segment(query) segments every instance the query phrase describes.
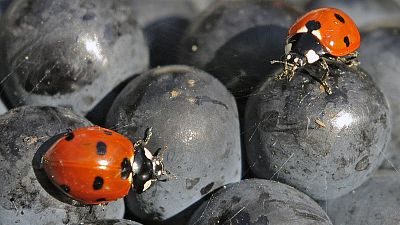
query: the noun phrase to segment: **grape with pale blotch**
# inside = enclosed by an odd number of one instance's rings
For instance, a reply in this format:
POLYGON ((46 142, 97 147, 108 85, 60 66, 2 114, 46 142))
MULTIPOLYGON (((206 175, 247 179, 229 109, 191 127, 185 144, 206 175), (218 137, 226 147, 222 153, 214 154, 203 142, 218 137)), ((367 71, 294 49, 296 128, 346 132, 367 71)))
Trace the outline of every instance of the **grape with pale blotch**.
POLYGON ((328 83, 332 88, 333 94, 327 95, 318 80, 325 72, 317 66, 309 65, 306 69, 298 71, 290 82, 286 80, 267 79, 262 85, 249 99, 247 106, 245 119, 247 160, 254 175, 261 178, 280 180, 302 191, 315 199, 332 199, 348 193, 366 181, 382 162, 390 136, 391 126, 389 107, 384 95, 368 75, 359 68, 352 68, 340 62, 329 63, 330 75, 328 83))
POLYGON ((255 179, 248 179, 240 182, 227 185, 217 191, 211 195, 208 201, 203 203, 193 215, 188 224, 193 225, 235 224, 258 225, 272 224, 275 225, 297 225, 301 224, 318 225, 332 225, 332 223, 322 208, 315 202, 305 194, 287 185, 269 180, 255 179))
POLYGON ((220 82, 208 74, 200 70, 185 66, 168 66, 158 68, 142 74, 130 82, 122 91, 113 104, 107 117, 107 127, 117 127, 117 131, 134 140, 140 137, 148 126, 153 128, 153 135, 148 145, 148 149, 155 151, 158 147, 168 146, 164 158, 165 167, 176 179, 171 178, 166 182, 158 182, 147 191, 139 195, 131 192, 126 199, 127 206, 132 214, 144 220, 159 220, 163 221, 176 215, 195 203, 202 200, 207 194, 224 185, 241 180, 241 153, 239 123, 236 104, 233 97, 220 82))

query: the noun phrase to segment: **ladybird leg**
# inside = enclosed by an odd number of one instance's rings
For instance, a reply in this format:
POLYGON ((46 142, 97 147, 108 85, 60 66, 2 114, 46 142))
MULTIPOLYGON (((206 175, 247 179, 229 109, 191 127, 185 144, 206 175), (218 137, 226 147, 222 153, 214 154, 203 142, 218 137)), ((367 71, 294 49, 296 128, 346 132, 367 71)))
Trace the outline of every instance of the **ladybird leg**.
POLYGON ((108 204, 108 202, 103 202, 99 204, 102 208, 102 210, 105 210, 105 208, 108 204))
POLYGON ((88 205, 89 209, 89 214, 92 214, 94 211, 94 205, 88 205))
POLYGON ((356 51, 352 53, 345 57, 344 56, 345 60, 345 63, 351 67, 355 67, 361 64, 360 63, 356 58, 359 56, 359 53, 356 51))
POLYGON ((343 57, 340 58, 344 58, 346 61, 350 61, 356 59, 359 55, 360 54, 356 51, 354 52, 349 54, 343 57))
POLYGON ((287 77, 288 81, 290 81, 294 78, 296 70, 298 69, 298 66, 294 64, 288 63, 287 62, 287 66, 285 68, 285 76, 287 77))
POLYGON ((163 182, 171 180, 176 180, 177 178, 178 177, 170 172, 171 171, 164 170, 163 172, 162 170, 162 175, 166 177, 167 178, 161 179, 157 179, 154 181, 163 181, 163 182))
POLYGON ((152 127, 150 127, 146 129, 145 132, 143 140, 143 144, 146 145, 147 145, 150 140, 150 139, 152 135, 152 127))
POLYGON ((139 146, 143 145, 143 141, 139 139, 140 140, 137 140, 134 144, 134 150, 136 151, 139 147, 139 146))
POLYGON ((323 77, 322 77, 320 81, 321 81, 321 84, 324 88, 326 93, 330 95, 331 94, 332 94, 331 88, 329 86, 327 82, 327 80, 329 76, 329 67, 325 59, 323 58, 321 58, 320 63, 322 67, 325 71, 325 73, 323 77))
POLYGON ((284 67, 282 72, 276 75, 275 74, 275 79, 279 80, 281 79, 285 76, 285 72, 287 67, 287 62, 285 61, 277 60, 273 60, 269 62, 272 64, 276 64, 277 63, 284 64, 284 67))
POLYGON ((170 180, 176 180, 177 178, 177 176, 173 174, 169 171, 165 170, 163 175, 168 176, 166 177, 170 180))
POLYGON ((342 57, 332 57, 328 59, 339 61, 342 62, 351 67, 355 67, 359 65, 360 63, 357 59, 357 58, 359 55, 359 53, 358 52, 354 52, 346 56, 342 57))
POLYGON ((284 64, 284 66, 283 71, 275 76, 275 79, 280 80, 286 77, 288 81, 291 81, 293 79, 296 69, 297 71, 297 66, 293 64, 286 61, 281 61, 273 60, 275 61, 271 61, 272 64, 272 62, 276 63, 280 63, 284 64))
POLYGON ((73 130, 70 128, 68 128, 66 134, 65 132, 65 137, 68 139, 72 139, 74 135, 73 134, 73 130))
POLYGON ((360 65, 360 62, 358 60, 354 59, 353 60, 352 59, 348 65, 351 67, 356 67, 360 65))
POLYGON ((283 61, 279 60, 274 60, 270 61, 270 64, 283 63, 283 61))
MULTIPOLYGON (((153 156, 155 157, 154 159, 160 162, 163 162, 164 153, 168 148, 167 146, 163 146, 165 147, 161 149, 162 148, 157 149, 157 150, 153 156)), ((178 178, 170 172, 162 168, 161 172, 161 176, 162 175, 167 177, 166 181, 169 180, 174 180, 178 178)), ((158 178, 154 180, 157 181, 161 181, 158 178)))

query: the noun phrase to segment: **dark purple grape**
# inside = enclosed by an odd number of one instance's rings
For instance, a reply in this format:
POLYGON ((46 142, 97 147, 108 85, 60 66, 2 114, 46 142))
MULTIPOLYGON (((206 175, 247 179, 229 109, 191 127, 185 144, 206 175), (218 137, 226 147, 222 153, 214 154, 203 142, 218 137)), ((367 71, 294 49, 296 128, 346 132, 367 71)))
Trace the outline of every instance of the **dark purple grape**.
POLYGON ((267 179, 277 179, 291 185, 315 199, 329 199, 338 197, 347 193, 356 188, 366 181, 382 162, 390 136, 391 124, 389 109, 386 98, 369 76, 359 68, 351 68, 343 63, 333 62, 328 64, 330 68, 330 77, 328 81, 334 93, 327 95, 317 79, 325 73, 319 68, 311 66, 297 72, 292 80, 270 78, 250 97, 247 105, 245 121, 246 137, 245 141, 248 164, 254 176, 267 179))
POLYGON ((0 72, 2 83, 7 99, 11 106, 43 104, 57 106, 66 106, 83 115, 90 111, 105 98, 107 94, 132 75, 144 71, 148 66, 148 49, 141 30, 130 11, 128 2, 123 0, 113 1, 101 0, 97 1, 91 0, 51 1, 45 0, 15 0, 10 6, 3 18, 1 29, 0 44, 2 50, 0 56, 0 72))
POLYGON ((241 153, 239 123, 236 105, 233 97, 220 82, 208 74, 200 70, 185 66, 166 66, 151 70, 138 76, 127 85, 114 102, 107 117, 107 127, 114 128, 121 133, 135 141, 143 136, 145 129, 149 127, 153 128, 153 135, 147 148, 154 153, 158 147, 168 146, 164 157, 165 167, 176 179, 170 179, 165 182, 158 182, 148 190, 141 194, 136 194, 133 190, 126 199, 126 202, 131 214, 143 220, 148 220, 153 224, 154 220, 163 221, 183 212, 195 203, 201 200, 210 192, 228 183, 239 181, 241 177, 241 153))
POLYGON ((60 200, 69 199, 65 196, 61 196, 58 188, 53 185, 41 167, 41 157, 46 149, 54 142, 52 136, 66 132, 67 130, 91 125, 91 123, 85 119, 66 109, 46 106, 26 106, 24 107, 15 108, 0 116, 0 131, 2 135, 0 142, 0 172, 2 175, 0 181, 0 224, 67 224, 81 221, 83 219, 96 219, 113 218, 117 219, 122 218, 124 211, 123 200, 111 203, 107 206, 79 207, 64 203, 60 200))
POLYGON ((293 188, 287 185, 269 180, 253 179, 247 179, 240 182, 227 185, 213 193, 210 197, 208 201, 203 203, 193 215, 188 224, 191 225, 206 225, 225 224, 240 225, 244 224, 249 225, 298 225, 302 224, 315 225, 331 225, 332 223, 322 208, 308 196, 293 188))

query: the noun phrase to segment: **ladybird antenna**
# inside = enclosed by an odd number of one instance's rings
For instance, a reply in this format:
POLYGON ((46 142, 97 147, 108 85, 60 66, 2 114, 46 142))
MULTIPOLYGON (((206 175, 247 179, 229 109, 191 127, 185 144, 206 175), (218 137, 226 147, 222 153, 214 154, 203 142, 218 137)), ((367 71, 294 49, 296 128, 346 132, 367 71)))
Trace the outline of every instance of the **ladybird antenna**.
POLYGON ((147 145, 150 140, 150 139, 152 135, 152 127, 149 127, 145 130, 143 139, 140 139, 135 142, 134 147, 135 148, 139 147, 140 145, 143 148, 147 145))
POLYGON ((276 64, 277 63, 284 64, 285 62, 281 60, 272 60, 271 59, 270 64, 276 64))
POLYGON ((164 170, 164 174, 162 174, 168 178, 168 180, 176 180, 177 178, 178 177, 170 172, 171 171, 164 170))
POLYGON ((293 78, 296 72, 300 67, 305 65, 305 63, 302 59, 288 55, 291 56, 286 59, 282 60, 273 60, 272 59, 271 64, 279 63, 284 65, 283 70, 283 71, 276 75, 275 78, 279 80, 285 78, 289 81, 291 81, 293 78))

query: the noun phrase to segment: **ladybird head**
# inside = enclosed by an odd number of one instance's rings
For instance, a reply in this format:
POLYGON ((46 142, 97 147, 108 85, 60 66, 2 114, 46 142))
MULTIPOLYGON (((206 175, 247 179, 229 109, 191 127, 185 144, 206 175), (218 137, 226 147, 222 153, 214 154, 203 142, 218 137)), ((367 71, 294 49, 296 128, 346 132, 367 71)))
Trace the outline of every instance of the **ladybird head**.
POLYGON ((307 58, 301 54, 299 54, 295 52, 289 52, 284 56, 285 58, 283 59, 284 65, 284 69, 283 73, 284 73, 290 77, 292 77, 297 70, 298 69, 306 65, 307 63, 307 58))
POLYGON ((137 193, 141 193, 145 191, 151 187, 156 181, 166 181, 160 178, 169 173, 165 169, 163 159, 163 153, 166 148, 162 149, 158 149, 156 153, 153 156, 147 148, 145 148, 143 144, 140 143, 135 145, 135 156, 132 168, 133 176, 133 180, 132 185, 133 189, 135 189, 137 193))
POLYGON ((320 60, 321 56, 325 56, 326 52, 324 48, 320 43, 317 37, 312 34, 308 33, 298 33, 288 38, 285 47, 285 53, 280 61, 272 61, 272 63, 280 63, 284 64, 284 69, 282 73, 277 77, 285 77, 291 80, 298 69, 303 67, 308 64, 312 64, 320 60))
POLYGON ((301 54, 295 52, 291 52, 289 51, 283 56, 282 60, 276 61, 277 60, 270 62, 273 63, 280 63, 284 65, 284 66, 282 73, 277 77, 281 78, 285 77, 289 79, 290 80, 292 79, 296 71, 307 64, 307 58, 301 54))
POLYGON ((317 38, 311 34, 307 33, 301 33, 295 35, 287 40, 287 44, 285 46, 285 54, 286 60, 290 60, 299 64, 312 64, 318 61, 320 57, 325 55, 327 50, 322 46, 317 38), (299 63, 295 62, 299 60, 301 61, 299 63))

